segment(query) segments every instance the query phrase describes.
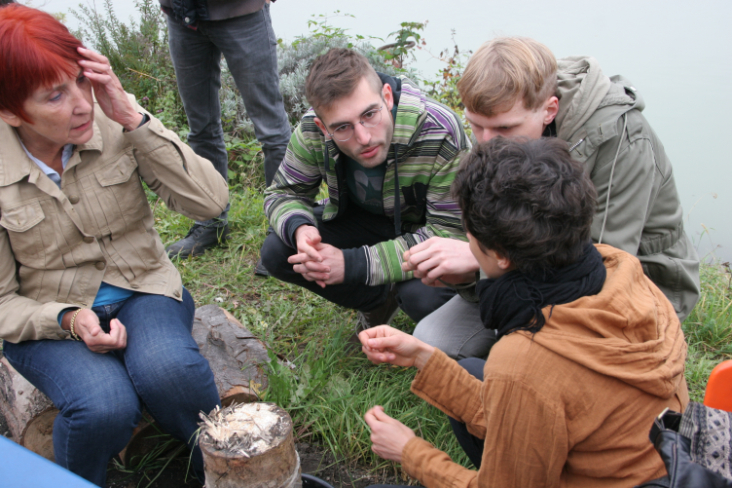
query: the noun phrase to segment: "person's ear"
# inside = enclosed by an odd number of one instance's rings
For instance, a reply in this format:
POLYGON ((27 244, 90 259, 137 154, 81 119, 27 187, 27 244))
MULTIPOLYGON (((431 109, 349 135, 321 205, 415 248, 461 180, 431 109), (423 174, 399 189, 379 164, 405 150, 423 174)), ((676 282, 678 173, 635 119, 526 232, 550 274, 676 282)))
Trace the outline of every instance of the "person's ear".
POLYGON ((392 110, 394 103, 393 93, 391 87, 388 83, 384 83, 382 90, 382 97, 385 101, 387 110, 390 111, 392 110))
POLYGON ((317 115, 314 119, 314 121, 318 128, 322 131, 326 138, 330 137, 325 125, 317 115))
POLYGON ((22 123, 22 119, 18 116, 6 110, 0 110, 0 117, 4 122, 13 127, 19 127, 22 123))
POLYGON ((509 258, 499 253, 494 251, 496 262, 499 268, 503 270, 509 270, 513 267, 512 263, 509 258))
POLYGON ((544 117, 543 121, 544 127, 548 126, 555 118, 558 112, 559 99, 555 96, 551 96, 545 103, 543 108, 544 112, 544 117))

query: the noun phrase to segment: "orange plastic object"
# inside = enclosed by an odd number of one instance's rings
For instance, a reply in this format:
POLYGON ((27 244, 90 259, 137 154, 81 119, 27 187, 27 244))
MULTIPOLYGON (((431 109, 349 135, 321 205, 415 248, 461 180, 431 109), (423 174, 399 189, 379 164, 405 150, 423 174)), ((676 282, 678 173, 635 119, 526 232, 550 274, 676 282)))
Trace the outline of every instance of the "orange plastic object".
POLYGON ((732 360, 726 360, 717 365, 713 370, 709 378, 706 388, 704 401, 704 405, 711 408, 732 412, 732 360))

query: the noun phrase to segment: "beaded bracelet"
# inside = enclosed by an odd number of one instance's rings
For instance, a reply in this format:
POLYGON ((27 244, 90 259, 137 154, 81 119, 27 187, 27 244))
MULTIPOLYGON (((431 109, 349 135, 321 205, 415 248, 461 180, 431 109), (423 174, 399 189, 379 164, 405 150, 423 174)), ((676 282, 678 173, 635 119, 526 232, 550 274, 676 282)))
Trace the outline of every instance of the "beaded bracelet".
POLYGON ((72 316, 70 323, 70 333, 73 339, 77 341, 81 341, 82 339, 76 334, 74 329, 75 321, 76 318, 78 314, 82 309, 81 308, 76 310, 72 316))

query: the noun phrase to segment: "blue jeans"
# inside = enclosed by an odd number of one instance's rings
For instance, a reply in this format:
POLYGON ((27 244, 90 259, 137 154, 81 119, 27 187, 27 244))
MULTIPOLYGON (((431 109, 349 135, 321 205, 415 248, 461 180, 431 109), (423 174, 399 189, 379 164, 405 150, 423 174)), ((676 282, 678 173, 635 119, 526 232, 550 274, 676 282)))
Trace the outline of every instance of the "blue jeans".
POLYGON ((92 353, 83 342, 64 340, 27 341, 16 344, 5 342, 2 350, 13 368, 49 397, 60 411, 54 422, 53 435, 54 455, 58 464, 97 485, 105 486, 107 462, 125 447, 141 417, 143 405, 164 431, 187 443, 193 450, 192 465, 198 477, 203 480, 203 464, 201 452, 191 439, 197 427, 199 411, 210 412, 220 401, 208 362, 200 353, 191 335, 195 305, 189 293, 184 289, 182 302, 163 296, 137 293, 123 302, 94 308, 103 324, 116 316, 127 329, 127 348, 103 354, 92 353))
MULTIPOLYGON (((450 417, 448 417, 450 423, 453 429, 453 432, 463 450, 476 468, 480 469, 484 447, 484 440, 472 435, 468 430, 466 424, 458 421, 450 417)), ((484 369, 486 360, 475 358, 466 358, 458 361, 458 364, 468 371, 471 375, 483 382, 484 376, 484 369)))
MULTIPOLYGON (((228 181, 228 159, 223 136, 219 95, 220 83, 220 62, 222 53, 243 100, 248 115, 253 123, 256 137, 263 147, 266 185, 269 186, 285 154, 291 133, 289 122, 279 88, 276 45, 277 41, 272 28, 269 7, 267 3, 262 10, 251 14, 225 20, 199 22, 197 31, 183 26, 173 18, 168 17, 169 48, 176 74, 178 88, 186 113, 190 128, 188 143, 198 155, 211 161, 219 173, 228 181)), ((228 207, 219 218, 200 223, 206 225, 226 221, 228 207)))

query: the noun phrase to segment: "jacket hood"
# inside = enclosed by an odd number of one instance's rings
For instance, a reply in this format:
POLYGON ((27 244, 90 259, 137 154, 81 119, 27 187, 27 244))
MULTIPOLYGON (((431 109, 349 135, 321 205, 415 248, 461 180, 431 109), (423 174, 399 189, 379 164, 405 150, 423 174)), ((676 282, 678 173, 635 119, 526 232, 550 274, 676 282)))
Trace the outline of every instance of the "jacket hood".
POLYGON ((606 282, 599 294, 582 298, 568 304, 555 306, 550 314, 549 306, 544 309, 547 324, 535 335, 520 331, 537 343, 559 355, 601 374, 616 378, 645 392, 661 398, 669 398, 675 394, 683 378, 687 347, 679 321, 673 307, 663 294, 644 274, 638 259, 625 252, 606 245, 597 245, 607 270, 606 282))
POLYGON ((588 121, 599 109, 612 105, 627 105, 622 112, 635 108, 640 110, 644 109, 644 104, 629 81, 619 76, 610 78, 603 73, 597 61, 591 57, 578 56, 559 59, 557 75, 558 79, 557 96, 559 100, 559 109, 556 117, 557 135, 561 139, 569 141, 572 135, 585 125, 588 121))

